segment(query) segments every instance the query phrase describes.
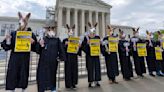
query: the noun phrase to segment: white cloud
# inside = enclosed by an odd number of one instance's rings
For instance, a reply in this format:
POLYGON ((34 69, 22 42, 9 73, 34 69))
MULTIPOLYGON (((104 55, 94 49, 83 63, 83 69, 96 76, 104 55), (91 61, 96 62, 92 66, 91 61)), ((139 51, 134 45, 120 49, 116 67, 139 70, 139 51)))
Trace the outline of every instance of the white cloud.
POLYGON ((54 0, 50 0, 50 1, 46 3, 46 0, 0 0, 0 12, 1 10, 0 16, 9 16, 13 17, 17 16, 17 12, 19 11, 25 13, 32 12, 32 18, 45 18, 46 6, 53 6, 50 4, 53 4, 52 1, 56 2, 54 0), (40 12, 42 13, 39 13, 40 12))
POLYGON ((37 3, 42 6, 44 7, 49 6, 55 6, 56 2, 56 0, 25 0, 27 1, 35 3, 37 3))
POLYGON ((120 7, 128 5, 132 0, 101 0, 115 7, 120 7))
MULTIPOLYGON (((123 25, 127 25, 136 27, 140 26, 142 29, 143 30, 148 29, 151 30, 156 30, 161 27, 164 26, 164 21, 163 17, 164 13, 164 5, 163 7, 164 1, 162 0, 101 0, 113 6, 111 13, 111 22, 112 24, 123 25)), ((25 12, 32 12, 32 17, 35 18, 45 18, 45 7, 50 6, 55 6, 56 0, 0 0, 0 16, 17 16, 17 12, 20 11, 27 13, 25 12)), ((145 31, 141 31, 143 32, 145 31)))
POLYGON ((140 25, 141 29, 141 33, 144 33, 146 29, 154 31, 155 30, 157 30, 161 28, 164 28, 164 21, 163 17, 164 13, 164 5, 163 7, 164 1, 162 0, 105 0, 103 1, 107 2, 113 6, 111 14, 111 23, 114 24, 128 25, 130 26, 139 27, 140 25))

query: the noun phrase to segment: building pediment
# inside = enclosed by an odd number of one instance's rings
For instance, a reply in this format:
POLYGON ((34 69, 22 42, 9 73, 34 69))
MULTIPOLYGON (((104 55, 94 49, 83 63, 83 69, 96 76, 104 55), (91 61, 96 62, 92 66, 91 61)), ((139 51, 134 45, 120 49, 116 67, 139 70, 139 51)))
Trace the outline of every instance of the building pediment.
POLYGON ((110 8, 108 9, 112 8, 112 6, 100 0, 59 0, 59 3, 64 5, 65 4, 76 4, 90 6, 94 6, 106 8, 110 8))

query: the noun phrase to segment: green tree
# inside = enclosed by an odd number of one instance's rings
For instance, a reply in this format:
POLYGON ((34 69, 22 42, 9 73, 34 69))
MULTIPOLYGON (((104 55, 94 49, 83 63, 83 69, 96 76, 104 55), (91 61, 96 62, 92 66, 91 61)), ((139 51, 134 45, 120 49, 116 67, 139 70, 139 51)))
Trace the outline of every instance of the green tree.
MULTIPOLYGON (((158 40, 158 33, 156 31, 154 34, 154 39, 157 40, 158 40)), ((161 33, 164 34, 164 30, 160 30, 161 33)))

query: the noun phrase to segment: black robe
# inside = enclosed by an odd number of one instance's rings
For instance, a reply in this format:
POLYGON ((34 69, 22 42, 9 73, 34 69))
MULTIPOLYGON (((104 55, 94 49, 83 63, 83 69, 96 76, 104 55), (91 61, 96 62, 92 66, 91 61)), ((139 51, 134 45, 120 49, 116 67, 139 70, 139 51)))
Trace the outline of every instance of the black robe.
POLYGON ((79 50, 77 54, 69 53, 67 53, 67 49, 68 45, 66 45, 66 42, 68 42, 68 38, 67 38, 63 40, 63 44, 65 51, 66 55, 65 68, 65 85, 68 89, 69 88, 73 86, 78 84, 78 55, 81 55, 81 51, 80 47, 79 50))
MULTIPOLYGON (((90 46, 89 46, 87 38, 85 37, 82 43, 82 50, 85 52, 86 56, 86 66, 88 74, 88 82, 101 81, 101 74, 100 61, 99 56, 91 56, 90 53, 90 46)), ((100 39, 100 37, 98 36, 93 37, 95 38, 88 38, 91 39, 100 39)))
MULTIPOLYGON (((136 51, 134 50, 133 46, 133 42, 130 40, 130 47, 132 52, 131 52, 133 57, 135 69, 137 75, 142 76, 143 73, 146 73, 146 70, 144 57, 139 57, 137 52, 137 48, 136 51)), ((141 43, 145 43, 145 41, 138 38, 139 39, 138 42, 136 42, 136 45, 137 47, 137 43, 141 43)), ((137 37, 132 37, 131 39, 134 38, 135 38, 137 37)))
MULTIPOLYGON (((6 44, 6 40, 4 40, 1 44, 2 48, 6 51, 11 50, 10 58, 9 60, 7 73, 6 80, 6 90, 15 90, 15 88, 19 88, 26 89, 28 85, 29 69, 30 56, 30 52, 14 52, 16 37, 16 31, 12 32, 11 33, 11 44, 9 45, 6 44)), ((32 33, 32 38, 33 38, 35 42, 31 45, 31 50, 34 51, 35 51, 35 48, 37 40, 35 35, 33 34, 32 33)))
POLYGON ((146 59, 149 72, 150 73, 154 72, 152 71, 158 71, 156 69, 158 66, 158 62, 156 61, 155 50, 156 42, 152 40, 151 39, 152 46, 150 46, 150 41, 148 40, 146 40, 147 46, 147 55, 146 59))
MULTIPOLYGON (((126 50, 126 46, 125 48, 124 43, 128 43, 128 41, 124 40, 120 40, 119 43, 118 51, 119 53, 119 58, 121 67, 121 71, 123 76, 123 78, 128 79, 131 77, 133 77, 133 74, 132 63, 130 59, 130 51, 128 53, 128 57, 126 54, 127 53, 126 50)), ((130 50, 130 44, 128 47, 129 49, 130 50)))
POLYGON ((44 39, 45 43, 45 47, 41 47, 38 43, 37 49, 37 53, 41 54, 40 55, 39 62, 37 70, 37 80, 38 88, 38 92, 44 92, 46 90, 51 90, 55 88, 56 86, 56 77, 58 65, 58 57, 61 60, 65 60, 65 54, 64 49, 61 42, 59 38, 53 38, 45 37, 44 39))
MULTIPOLYGON (((164 51, 162 52, 162 58, 163 60, 159 60, 157 62, 158 64, 157 70, 159 71, 160 70, 162 71, 162 73, 164 73, 164 51)), ((163 44, 160 41, 156 41, 156 46, 161 46, 163 44)), ((163 49, 164 50, 164 49, 163 49)))
MULTIPOLYGON (((109 55, 107 51, 106 53, 106 49, 104 45, 102 48, 103 57, 104 55, 107 69, 107 75, 109 79, 110 80, 114 81, 116 76, 120 75, 119 74, 118 61, 118 57, 116 52, 110 52, 110 53, 109 55)), ((108 36, 104 38, 103 41, 107 40, 107 42, 109 37, 108 36)), ((109 45, 106 46, 109 47, 109 45)))

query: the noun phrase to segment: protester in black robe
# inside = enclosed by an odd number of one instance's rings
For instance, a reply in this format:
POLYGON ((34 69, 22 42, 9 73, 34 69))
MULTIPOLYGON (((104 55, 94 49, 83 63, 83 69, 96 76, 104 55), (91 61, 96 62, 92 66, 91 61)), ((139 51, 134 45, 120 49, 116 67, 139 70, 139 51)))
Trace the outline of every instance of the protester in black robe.
POLYGON ((156 60, 157 66, 156 68, 157 76, 164 76, 164 52, 162 46, 163 48, 162 44, 163 42, 162 38, 163 36, 159 30, 158 32, 158 40, 156 42, 156 47, 161 47, 162 51, 162 60, 156 60))
POLYGON ((125 41, 126 36, 123 32, 123 31, 120 30, 120 37, 118 50, 119 54, 119 58, 121 67, 121 71, 124 79, 128 81, 129 79, 130 81, 132 76, 133 78, 133 74, 132 63, 130 59, 130 42, 126 40, 125 41))
POLYGON ((103 55, 105 58, 106 65, 107 69, 107 75, 109 79, 110 83, 111 84, 115 83, 116 84, 119 82, 116 82, 116 76, 120 75, 119 74, 118 63, 118 59, 117 52, 109 52, 109 46, 108 42, 109 44, 109 39, 107 38, 112 37, 119 37, 115 35, 113 35, 113 29, 109 26, 108 25, 109 35, 110 36, 106 36, 103 40, 103 44, 102 51, 103 55))
MULTIPOLYGON (((2 48, 6 51, 11 50, 11 51, 8 67, 6 79, 6 90, 15 90, 15 88, 21 88, 25 90, 26 89, 28 85, 29 69, 30 56, 30 52, 14 52, 15 47, 16 35, 16 31, 12 32, 11 33, 11 43, 10 45, 6 44, 6 40, 4 40, 1 44, 2 48)), ((34 43, 31 46, 31 51, 35 51, 35 47, 36 43, 34 43)), ((34 34, 32 34, 32 40, 33 38, 35 42, 37 42, 37 40, 34 34)))
MULTIPOLYGON (((24 92, 28 85, 29 69, 30 56, 30 52, 15 52, 16 37, 17 31, 18 31, 22 30, 20 31, 27 31, 26 28, 26 27, 28 23, 28 18, 29 20, 31 13, 27 14, 25 18, 23 18, 22 14, 20 12, 18 13, 20 21, 21 20, 25 20, 23 21, 24 25, 21 23, 23 22, 19 23, 19 27, 18 30, 13 32, 12 31, 10 35, 8 34, 6 34, 6 36, 5 40, 1 43, 1 47, 6 51, 11 50, 10 57, 8 65, 6 80, 6 90, 11 90, 9 91, 15 92, 13 91, 17 88, 21 88, 22 90, 22 92, 24 92)), ((31 51, 35 51, 36 42, 37 42, 36 36, 32 33, 32 37, 30 38, 31 42, 31 51)))
POLYGON ((93 85, 94 81, 96 86, 100 86, 99 81, 101 81, 101 74, 100 61, 99 56, 91 56, 90 47, 89 43, 90 39, 100 39, 100 37, 98 36, 96 36, 96 32, 94 31, 97 29, 95 29, 97 25, 97 22, 94 27, 95 28, 91 28, 92 27, 90 23, 89 22, 89 27, 92 29, 89 30, 89 34, 85 36, 81 46, 82 46, 82 48, 86 55, 86 65, 88 74, 88 78, 89 86, 87 87, 93 87, 93 85))
POLYGON ((156 61, 155 53, 155 49, 156 43, 153 39, 152 33, 149 33, 147 30, 146 34, 147 32, 147 41, 146 39, 147 47, 146 45, 147 49, 147 55, 146 59, 149 73, 149 75, 154 77, 155 75, 153 73, 154 71, 157 72, 158 75, 159 70, 156 68, 159 67, 159 62, 156 61))
POLYGON ((140 43, 145 43, 145 41, 140 39, 139 37, 138 30, 139 32, 139 27, 137 30, 133 29, 133 35, 134 35, 130 40, 130 47, 131 49, 134 62, 135 70, 138 77, 144 77, 143 74, 146 73, 146 67, 145 66, 144 57, 139 57, 138 55, 137 48, 137 44, 140 43))
POLYGON ((39 62, 37 70, 37 78, 38 92, 45 92, 47 90, 51 90, 51 92, 56 92, 56 77, 58 65, 59 61, 60 63, 59 58, 62 61, 66 59, 64 49, 62 44, 59 38, 55 36, 57 35, 56 34, 53 23, 48 25, 50 27, 46 28, 45 37, 41 37, 39 43, 40 43, 37 48, 37 53, 40 55, 39 62))
MULTIPOLYGON (((163 60, 155 60, 156 68, 156 75, 158 76, 162 76, 160 77, 164 76, 164 74, 162 72, 162 64, 163 60)), ((155 46, 156 47, 160 47, 160 41, 156 41, 155 46)), ((163 52, 161 47, 162 57, 163 59, 163 52)))
MULTIPOLYGON (((65 67, 65 84, 66 88, 76 88, 76 86, 78 83, 78 54, 79 56, 81 55, 80 44, 79 42, 79 49, 77 53, 71 53, 67 52, 68 44, 68 39, 70 38, 65 38, 63 41, 63 45, 65 50, 66 56, 67 60, 66 58, 65 67)), ((75 32, 74 28, 75 30, 75 25, 71 28, 67 25, 68 32, 68 36, 71 37, 75 36, 74 35, 74 30, 75 32)))

